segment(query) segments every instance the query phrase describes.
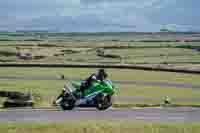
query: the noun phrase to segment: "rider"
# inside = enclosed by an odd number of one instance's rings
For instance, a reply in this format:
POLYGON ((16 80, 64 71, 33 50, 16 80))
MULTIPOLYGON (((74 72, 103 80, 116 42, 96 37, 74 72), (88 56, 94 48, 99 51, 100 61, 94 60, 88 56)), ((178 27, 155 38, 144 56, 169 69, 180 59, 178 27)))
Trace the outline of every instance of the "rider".
POLYGON ((88 88, 89 88, 90 85, 91 87, 91 84, 93 81, 100 82, 104 81, 108 76, 108 75, 104 69, 99 69, 97 73, 95 74, 90 75, 86 80, 81 83, 80 90, 82 93, 88 88))

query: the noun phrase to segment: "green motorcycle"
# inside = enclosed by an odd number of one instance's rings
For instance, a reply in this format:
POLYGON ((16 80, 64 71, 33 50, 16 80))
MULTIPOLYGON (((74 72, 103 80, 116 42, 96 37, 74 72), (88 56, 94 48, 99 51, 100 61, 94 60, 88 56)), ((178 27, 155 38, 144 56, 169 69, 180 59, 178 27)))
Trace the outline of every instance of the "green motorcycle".
POLYGON ((88 88, 83 92, 80 91, 80 89, 81 83, 77 82, 72 82, 71 84, 71 88, 70 86, 66 84, 64 87, 62 94, 56 99, 55 104, 60 106, 63 110, 71 110, 75 107, 95 107, 99 110, 105 110, 112 106, 112 97, 115 93, 115 89, 114 86, 110 80, 106 80, 102 82, 99 82, 93 81, 90 87, 88 88))

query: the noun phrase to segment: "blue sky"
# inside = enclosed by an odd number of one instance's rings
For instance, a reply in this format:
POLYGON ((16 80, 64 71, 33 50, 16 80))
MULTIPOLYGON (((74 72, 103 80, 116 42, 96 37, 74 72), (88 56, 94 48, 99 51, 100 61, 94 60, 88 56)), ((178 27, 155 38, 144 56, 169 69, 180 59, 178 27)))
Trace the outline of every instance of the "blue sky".
POLYGON ((200 31, 200 15, 199 10, 200 1, 196 0, 0 0, 0 30, 30 30, 34 29, 55 31, 74 32, 86 32, 119 31, 159 31, 160 28, 165 27, 174 30, 180 30, 185 31, 187 30, 200 31))

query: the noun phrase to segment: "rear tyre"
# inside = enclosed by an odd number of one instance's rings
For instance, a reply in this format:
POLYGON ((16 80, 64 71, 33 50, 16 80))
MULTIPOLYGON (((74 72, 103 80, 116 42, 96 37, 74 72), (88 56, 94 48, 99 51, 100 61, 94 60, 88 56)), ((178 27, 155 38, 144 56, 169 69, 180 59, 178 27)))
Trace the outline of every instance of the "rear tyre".
POLYGON ((96 101, 96 108, 99 110, 105 110, 109 108, 111 105, 112 107, 112 103, 111 96, 110 95, 104 96, 103 94, 99 94, 98 96, 97 94, 96 101))

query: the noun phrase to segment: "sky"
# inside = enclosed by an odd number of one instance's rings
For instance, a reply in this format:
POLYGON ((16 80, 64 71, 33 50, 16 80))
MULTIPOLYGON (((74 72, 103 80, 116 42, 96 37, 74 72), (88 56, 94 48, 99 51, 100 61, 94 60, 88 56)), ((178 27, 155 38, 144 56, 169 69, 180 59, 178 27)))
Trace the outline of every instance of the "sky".
POLYGON ((43 30, 65 32, 126 32, 130 31, 149 32, 153 32, 158 31, 162 28, 167 28, 171 30, 186 31, 200 31, 200 8, 199 10, 200 0, 0 0, 0 30, 7 30, 11 31, 18 30, 43 30))

